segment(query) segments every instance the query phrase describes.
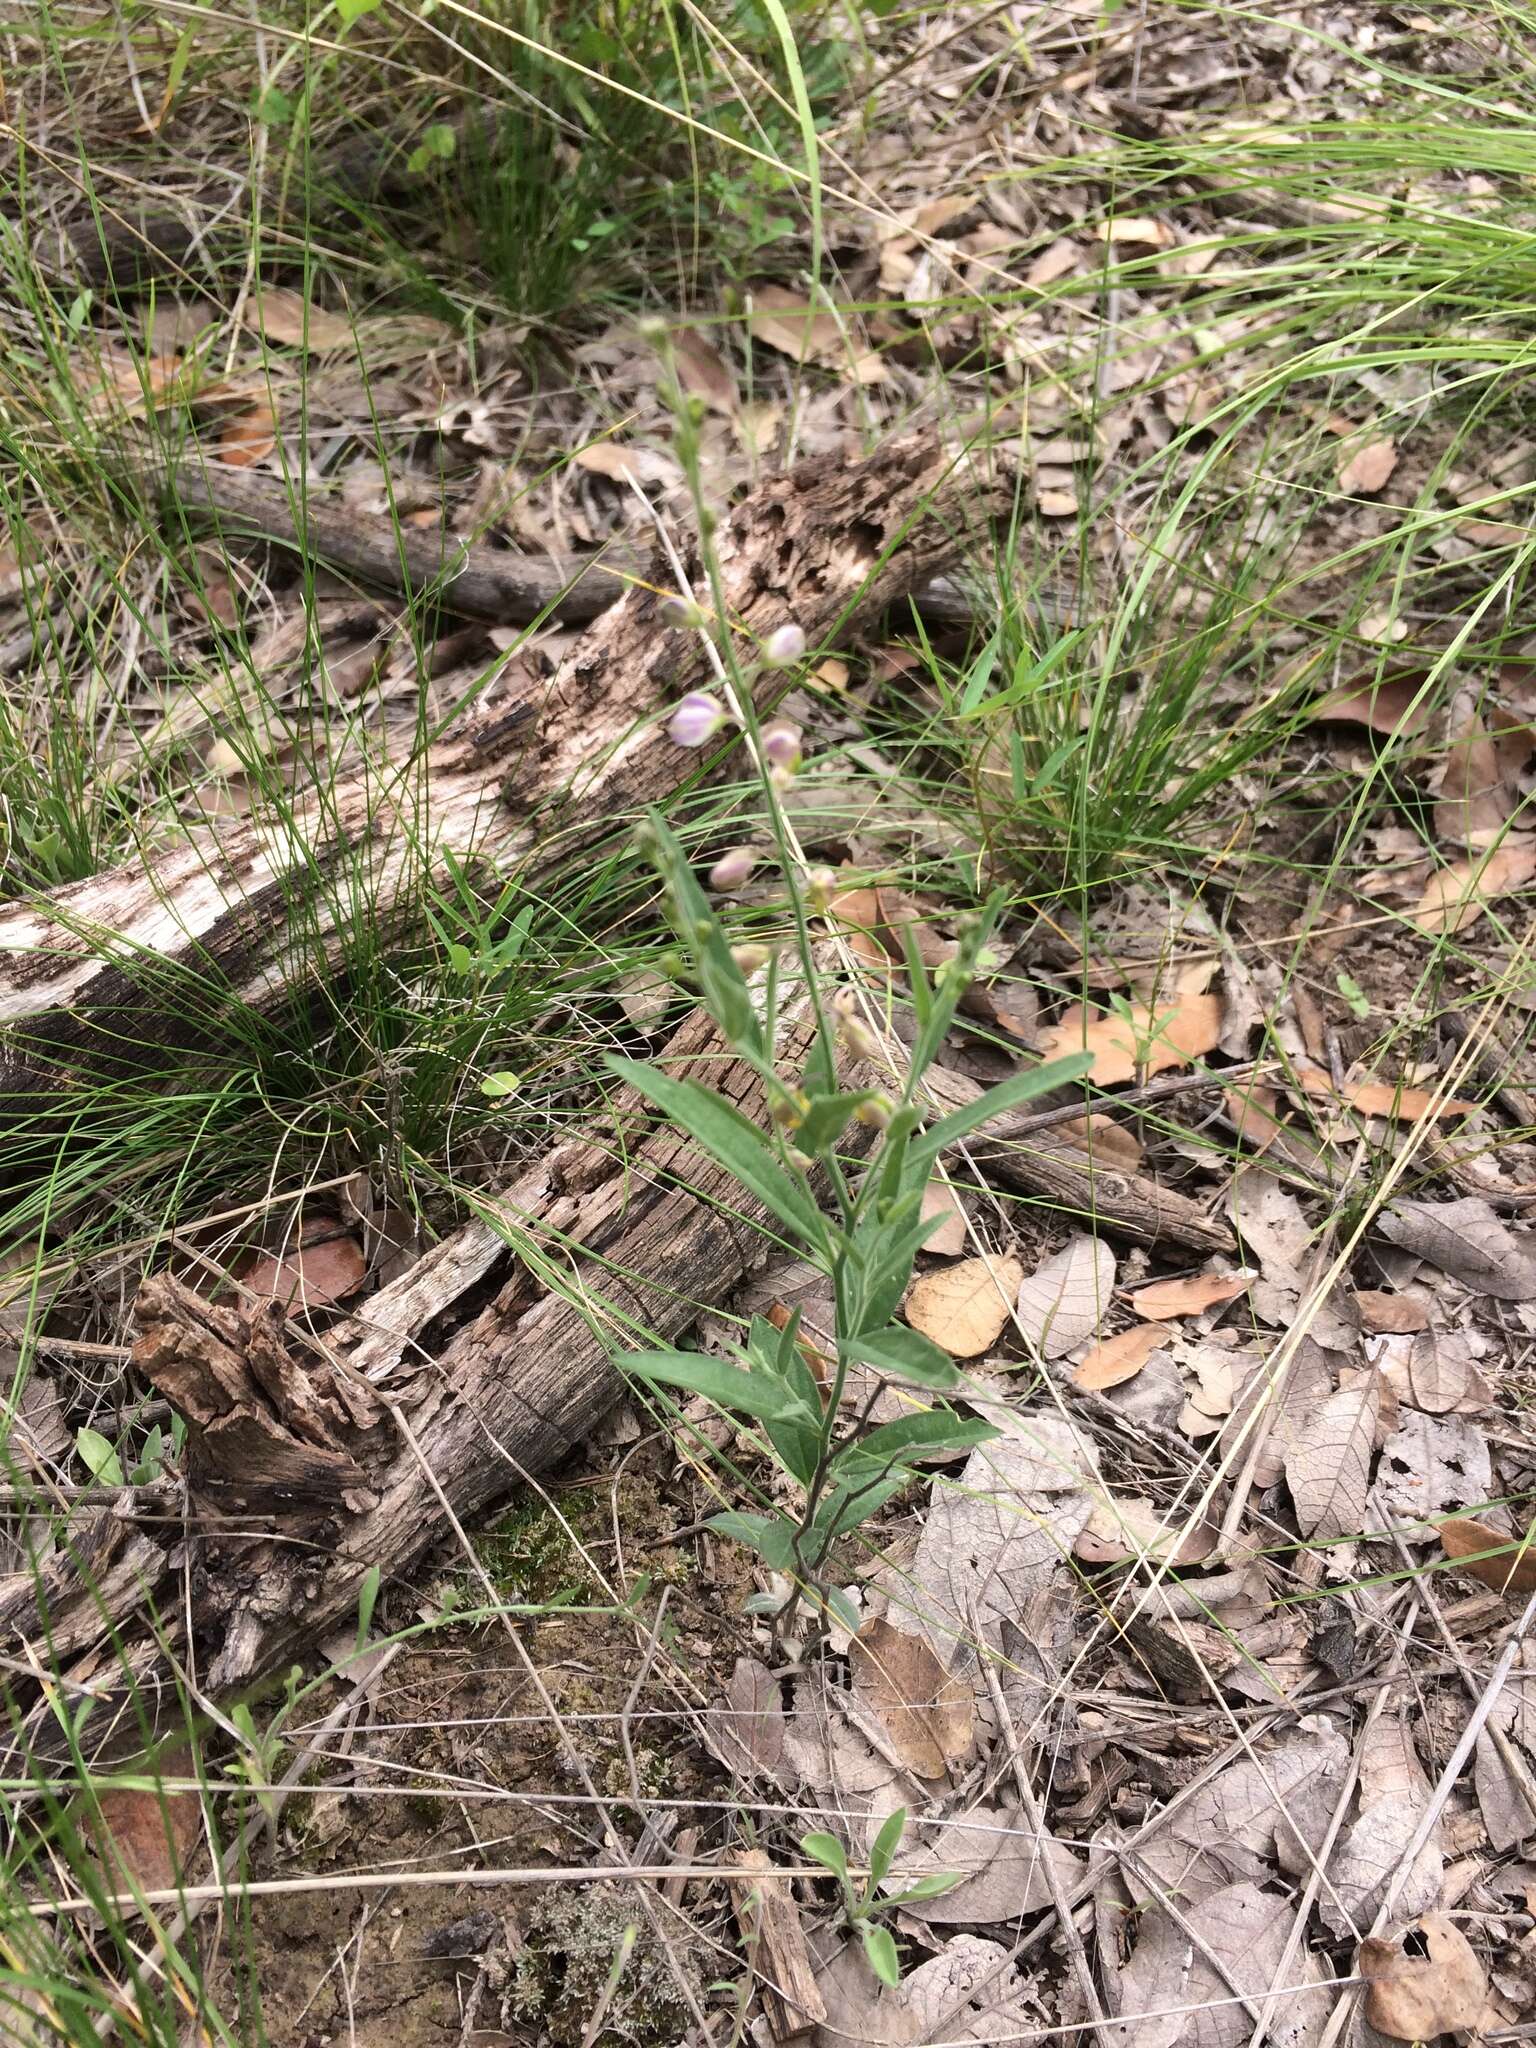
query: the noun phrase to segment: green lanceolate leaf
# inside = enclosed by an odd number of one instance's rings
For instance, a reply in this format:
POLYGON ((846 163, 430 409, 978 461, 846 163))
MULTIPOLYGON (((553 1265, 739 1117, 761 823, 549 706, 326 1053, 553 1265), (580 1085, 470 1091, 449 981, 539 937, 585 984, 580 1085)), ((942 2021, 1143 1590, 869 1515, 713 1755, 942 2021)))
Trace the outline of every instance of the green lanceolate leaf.
POLYGON ((743 974, 734 959, 722 925, 704 893, 683 850, 658 812, 651 810, 641 834, 642 843, 666 886, 679 935, 693 953, 705 1006, 732 1048, 762 1060, 767 1050, 763 1027, 743 974))
POLYGON ((881 1903, 884 1907, 893 1909, 905 1904, 941 1896, 952 1890, 963 1881, 965 1873, 936 1873, 918 1880, 911 1886, 896 1894, 887 1896, 881 1903))
POLYGON ((773 1158, 766 1135, 724 1098, 694 1082, 667 1075, 653 1067, 610 1053, 606 1060, 613 1073, 627 1081, 715 1158, 782 1224, 814 1249, 821 1249, 825 1238, 822 1218, 808 1192, 773 1158))
POLYGON ((857 1923, 866 1958, 873 1972, 882 1984, 893 1989, 900 1985, 900 1970, 899 1955, 894 1938, 886 1927, 867 1919, 862 1919, 857 1923))
POLYGON ((76 1433, 76 1451, 96 1481, 103 1485, 118 1486, 123 1484, 123 1473, 118 1453, 110 1441, 97 1431, 88 1427, 81 1427, 76 1433))
POLYGON ((870 1886, 877 1887, 887 1874, 907 1823, 907 1809, 903 1806, 894 1810, 881 1825, 870 1851, 870 1886))
POLYGON ((813 1156, 836 1144, 856 1110, 873 1098, 874 1091, 859 1091, 813 1097, 794 1133, 794 1141, 801 1150, 813 1156))
POLYGON ((762 1372, 745 1371, 701 1354, 659 1350, 619 1354, 615 1361, 619 1368, 646 1380, 701 1394, 720 1406, 764 1422, 793 1421, 818 1429, 821 1415, 781 1381, 762 1372))
POLYGON ((839 1341, 839 1354, 849 1362, 864 1362, 941 1391, 957 1384, 961 1376, 952 1358, 931 1340, 905 1325, 888 1325, 884 1328, 839 1341))
POLYGON ((1000 1433, 996 1427, 979 1420, 961 1417, 943 1407, 916 1412, 883 1425, 847 1448, 839 1457, 838 1476, 841 1481, 846 1471, 851 1484, 860 1472, 879 1477, 891 1463, 936 1450, 967 1450, 996 1439, 1000 1433))
POLYGON ((795 1563, 795 1526, 787 1518, 756 1515, 737 1511, 725 1511, 707 1519, 707 1527, 740 1543, 762 1557, 773 1571, 790 1571, 795 1563))
POLYGON ((845 1849, 836 1837, 824 1832, 811 1832, 801 1837, 800 1848, 805 1856, 829 1869, 843 1881, 847 1881, 847 1862, 845 1849))
POLYGON ((983 1093, 977 1100, 938 1120, 913 1141, 910 1150, 913 1163, 920 1163, 925 1175, 942 1150, 993 1117, 1084 1078, 1093 1066, 1093 1055, 1086 1053, 1070 1055, 1021 1072, 983 1093))

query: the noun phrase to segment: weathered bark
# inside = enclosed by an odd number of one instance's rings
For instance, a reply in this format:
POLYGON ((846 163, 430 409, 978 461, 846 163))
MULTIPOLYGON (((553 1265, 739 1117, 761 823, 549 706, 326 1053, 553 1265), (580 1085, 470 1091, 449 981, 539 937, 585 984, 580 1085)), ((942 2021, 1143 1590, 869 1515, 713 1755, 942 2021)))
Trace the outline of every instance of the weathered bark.
MULTIPOLYGON (((342 783, 288 826, 268 820, 227 827, 28 904, 0 909, 0 952, 11 959, 0 993, 0 1091, 37 1093, 90 1059, 126 1066, 154 1050, 206 1047, 236 1007, 268 1013, 306 985, 342 972, 361 879, 374 934, 389 945, 412 919, 411 888, 467 847, 533 874, 671 794, 699 764, 656 732, 656 717, 684 691, 712 681, 700 636, 664 623, 657 591, 634 585, 590 628, 546 685, 523 679, 454 736, 406 765, 342 783)), ((760 637, 793 620, 813 643, 908 591, 953 560, 962 538, 1000 510, 1005 486, 950 456, 934 435, 896 439, 864 462, 820 459, 767 482, 722 521, 718 541, 729 615, 740 630, 760 637)), ((764 702, 781 686, 773 672, 763 673, 764 702)))

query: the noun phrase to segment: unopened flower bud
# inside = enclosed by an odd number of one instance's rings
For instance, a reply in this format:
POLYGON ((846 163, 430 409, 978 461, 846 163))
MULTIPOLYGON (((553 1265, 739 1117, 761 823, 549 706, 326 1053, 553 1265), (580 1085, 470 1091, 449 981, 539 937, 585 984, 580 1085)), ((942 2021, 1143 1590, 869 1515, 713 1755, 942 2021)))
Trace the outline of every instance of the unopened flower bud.
POLYGON ((887 1096, 875 1095, 859 1105, 855 1113, 856 1120, 867 1127, 883 1131, 889 1124, 895 1107, 887 1096))
POLYGON ((869 1060, 876 1058, 880 1050, 879 1042, 854 1007, 855 999, 851 991, 844 990, 834 1003, 837 1033, 848 1051, 858 1058, 869 1060))
POLYGON ((810 1104, 803 1091, 787 1089, 770 1104, 770 1118, 780 1129, 791 1130, 798 1128, 810 1104))
POLYGON ((790 1165, 802 1173, 809 1173, 814 1169, 815 1163, 814 1159, 797 1148, 789 1147, 786 1151, 786 1156, 790 1165))
POLYGON ((791 666, 803 659, 807 645, 805 634, 798 625, 791 623, 776 629, 763 644, 761 658, 764 665, 770 668, 783 668, 791 666))
POLYGON ((731 956, 735 964, 743 975, 751 975, 766 965, 771 956, 769 948, 758 944, 742 944, 731 948, 731 956))
POLYGON ((686 694, 675 707, 668 725, 669 736, 675 744, 689 749, 706 743, 724 722, 726 714, 722 705, 708 692, 694 691, 686 694))
POLYGON ((663 623, 670 627, 698 630, 706 624, 704 612, 691 600, 678 596, 668 596, 659 607, 659 615, 663 623))
POLYGON ((837 876, 831 868, 824 866, 807 868, 804 875, 804 887, 807 906, 812 915, 825 916, 831 908, 832 896, 837 884, 837 876))
POLYGON ((786 720, 773 720, 762 729, 762 744, 764 755, 770 764, 793 774, 801 764, 802 754, 801 733, 794 724, 786 720))
POLYGON ((749 878, 758 860, 757 850, 749 846, 736 846, 726 851, 711 867, 708 878, 709 886, 716 891, 733 891, 740 888, 749 878))

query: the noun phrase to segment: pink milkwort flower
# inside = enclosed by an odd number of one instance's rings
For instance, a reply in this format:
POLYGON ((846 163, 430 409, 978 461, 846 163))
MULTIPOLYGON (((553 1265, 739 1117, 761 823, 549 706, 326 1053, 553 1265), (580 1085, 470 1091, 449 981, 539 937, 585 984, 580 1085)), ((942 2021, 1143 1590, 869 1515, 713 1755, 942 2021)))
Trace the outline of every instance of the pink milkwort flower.
POLYGON ((692 748, 705 744, 724 723, 726 716, 725 708, 709 692, 693 691, 686 694, 675 707, 668 724, 668 733, 673 742, 682 747, 692 748))
POLYGON ((749 846, 736 846, 727 850, 711 867, 708 878, 710 887, 717 891, 732 891, 738 889, 748 880, 759 859, 757 850, 749 846))
POLYGON ((834 870, 825 866, 807 868, 804 875, 804 883, 807 907, 813 915, 825 916, 830 908, 833 893, 836 888, 838 879, 834 870))
POLYGON ((799 729, 788 720, 774 720, 763 727, 761 736, 763 753, 770 765, 792 775, 800 766, 802 758, 802 741, 799 729))
POLYGON ((794 665, 804 657, 807 647, 806 636, 798 625, 790 623, 775 630, 762 645, 761 658, 764 666, 771 668, 784 668, 794 665))

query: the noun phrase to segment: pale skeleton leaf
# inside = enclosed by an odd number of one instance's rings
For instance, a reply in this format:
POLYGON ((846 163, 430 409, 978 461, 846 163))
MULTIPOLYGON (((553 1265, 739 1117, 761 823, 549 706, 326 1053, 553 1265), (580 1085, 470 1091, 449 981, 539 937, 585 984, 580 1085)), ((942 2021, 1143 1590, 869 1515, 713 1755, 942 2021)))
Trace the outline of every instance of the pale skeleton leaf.
POLYGON ((1359 1535, 1363 1529, 1376 1427, 1380 1408, 1380 1383, 1374 1372, 1356 1384, 1342 1387, 1326 1398, 1303 1423, 1285 1454, 1284 1471, 1302 1535, 1328 1541, 1359 1535))
POLYGON ((1060 1358, 1095 1336, 1108 1309, 1116 1278, 1116 1261, 1109 1247, 1094 1237, 1080 1233, 1033 1274, 1023 1279, 1018 1289, 1017 1308, 1019 1325, 1029 1342, 1048 1360, 1060 1358))
MULTIPOLYGON (((1381 1716, 1366 1730, 1362 1745, 1358 1811, 1329 1864, 1328 1881, 1318 1900, 1323 1921, 1340 1937, 1369 1925, 1382 1904, 1388 1885, 1397 1879, 1406 1849, 1426 1809, 1430 1793, 1406 1717, 1381 1716)), ((1444 1863, 1436 1832, 1432 1834, 1394 1894, 1393 1912, 1408 1919, 1432 1909, 1439 1901, 1444 1863)))

